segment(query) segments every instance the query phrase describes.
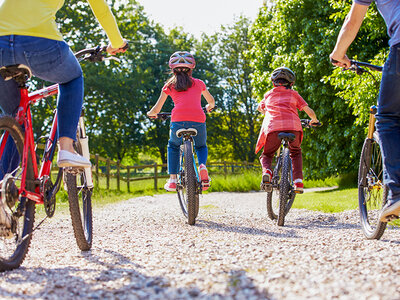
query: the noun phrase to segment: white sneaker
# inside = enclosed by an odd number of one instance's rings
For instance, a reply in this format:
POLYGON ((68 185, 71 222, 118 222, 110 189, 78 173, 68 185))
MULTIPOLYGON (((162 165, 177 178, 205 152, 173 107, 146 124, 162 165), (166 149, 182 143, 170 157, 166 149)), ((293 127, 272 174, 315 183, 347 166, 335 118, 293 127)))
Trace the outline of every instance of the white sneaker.
POLYGON ((61 150, 58 152, 57 163, 58 167, 62 168, 65 167, 83 167, 81 168, 91 167, 91 162, 87 159, 79 154, 75 154, 65 150, 61 150))

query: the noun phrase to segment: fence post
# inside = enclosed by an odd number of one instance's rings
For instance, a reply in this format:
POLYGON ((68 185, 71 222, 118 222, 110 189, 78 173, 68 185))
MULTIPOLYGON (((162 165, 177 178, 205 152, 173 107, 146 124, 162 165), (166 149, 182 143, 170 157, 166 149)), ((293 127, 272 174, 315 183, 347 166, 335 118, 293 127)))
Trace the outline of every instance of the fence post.
POLYGON ((107 172, 106 177, 107 175, 107 190, 111 189, 110 188, 110 160, 108 157, 106 162, 107 166, 107 172))
POLYGON ((246 169, 247 171, 248 167, 247 161, 243 161, 245 171, 246 169))
POLYGON ((154 163, 154 187, 156 191, 158 187, 157 185, 158 179, 157 164, 158 163, 154 163))
POLYGON ((117 160, 117 190, 120 191, 120 160, 117 160))
POLYGON ((95 174, 96 186, 98 190, 100 189, 99 176, 99 156, 97 153, 95 156, 95 174))
POLYGON ((127 188, 129 194, 130 191, 130 168, 131 167, 127 166, 127 188))
POLYGON ((228 177, 227 176, 227 168, 226 161, 224 161, 224 178, 228 177))

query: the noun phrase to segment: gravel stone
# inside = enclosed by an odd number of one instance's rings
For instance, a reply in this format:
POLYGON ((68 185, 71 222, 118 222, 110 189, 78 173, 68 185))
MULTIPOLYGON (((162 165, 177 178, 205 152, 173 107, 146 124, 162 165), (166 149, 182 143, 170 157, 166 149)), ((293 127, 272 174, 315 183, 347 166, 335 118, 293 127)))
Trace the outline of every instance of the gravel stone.
POLYGON ((58 212, 55 217, 44 223, 34 234, 30 250, 23 264, 19 269, 2 273, 0 277, 0 299, 244 299, 400 299, 400 288, 396 281, 400 271, 398 260, 399 228, 388 228, 380 241, 366 240, 360 230, 358 210, 330 214, 312 211, 292 209, 285 219, 285 227, 279 227, 266 216, 266 193, 211 193, 201 196, 199 215, 195 226, 186 225, 175 194, 140 197, 94 209, 94 235, 93 248, 87 252, 80 252, 74 239, 69 215, 58 212))

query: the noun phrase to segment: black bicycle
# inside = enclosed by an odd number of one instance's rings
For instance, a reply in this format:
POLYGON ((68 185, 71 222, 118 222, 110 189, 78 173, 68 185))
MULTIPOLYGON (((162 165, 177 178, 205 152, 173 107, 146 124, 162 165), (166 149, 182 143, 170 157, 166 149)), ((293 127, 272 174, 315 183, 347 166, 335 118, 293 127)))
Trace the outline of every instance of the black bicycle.
MULTIPOLYGON (((375 105, 370 108, 370 112, 367 137, 365 139, 361 153, 358 175, 358 197, 360 217, 361 226, 363 233, 367 239, 380 239, 384 232, 387 226, 387 222, 381 222, 379 218, 382 207, 386 204, 388 192, 387 186, 383 183, 383 163, 378 134, 375 130, 375 115, 377 112, 377 108, 375 105)), ((381 72, 383 68, 381 66, 373 65, 368 63, 351 60, 351 65, 347 70, 353 71, 358 75, 369 74, 378 86, 379 82, 369 70, 381 72)))
MULTIPOLYGON (((296 195, 295 188, 293 181, 292 166, 292 162, 290 156, 289 143, 295 139, 294 133, 280 132, 277 137, 281 140, 281 145, 275 157, 276 162, 271 183, 261 183, 261 190, 267 191, 267 209, 268 215, 271 220, 277 220, 277 226, 283 226, 284 224, 285 217, 292 206, 296 195)), ((304 128, 314 128, 323 125, 320 123, 310 125, 311 120, 301 119, 301 123, 304 128)))
MULTIPOLYGON (((197 136, 197 130, 193 128, 185 128, 177 131, 176 134, 178 138, 182 138, 182 143, 180 147, 180 156, 179 160, 180 164, 179 171, 177 175, 177 191, 179 203, 182 211, 187 220, 189 225, 194 225, 199 211, 199 196, 202 192, 203 188, 203 184, 200 177, 196 163, 193 148, 193 136, 197 136)), ((171 113, 157 113, 157 119, 167 120, 171 115, 171 113)), ((203 107, 203 111, 207 113, 206 107, 203 107)))

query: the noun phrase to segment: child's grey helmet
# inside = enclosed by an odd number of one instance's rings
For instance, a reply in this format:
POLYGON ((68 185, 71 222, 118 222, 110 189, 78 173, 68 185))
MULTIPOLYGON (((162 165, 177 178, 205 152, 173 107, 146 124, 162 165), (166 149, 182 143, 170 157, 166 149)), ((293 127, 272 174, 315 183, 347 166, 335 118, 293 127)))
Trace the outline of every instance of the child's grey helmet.
POLYGON ((290 69, 286 67, 279 67, 272 72, 271 79, 272 82, 276 81, 278 79, 283 79, 287 80, 290 84, 293 84, 295 82, 296 78, 295 73, 290 69))

